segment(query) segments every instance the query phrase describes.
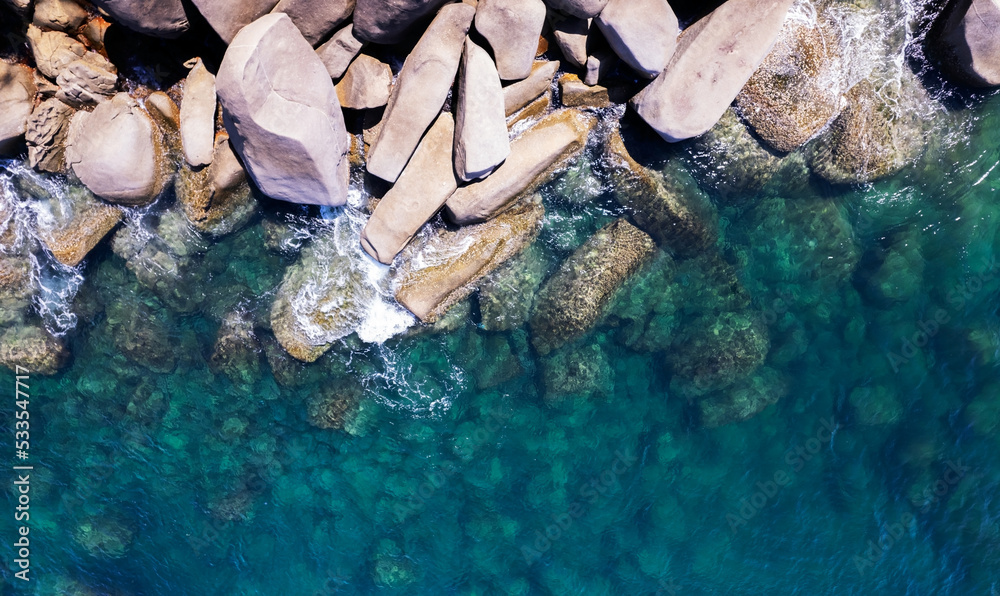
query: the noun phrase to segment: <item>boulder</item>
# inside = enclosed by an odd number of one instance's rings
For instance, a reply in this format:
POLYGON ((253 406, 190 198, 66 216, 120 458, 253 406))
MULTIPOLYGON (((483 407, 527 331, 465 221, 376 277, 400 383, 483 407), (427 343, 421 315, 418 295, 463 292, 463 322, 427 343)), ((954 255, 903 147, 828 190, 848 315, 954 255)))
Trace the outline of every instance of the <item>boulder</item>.
POLYGON ((12 371, 27 369, 31 374, 53 375, 69 362, 69 353, 61 341, 50 334, 42 327, 30 326, 15 326, 6 328, 0 336, 0 363, 12 371))
POLYGON ((781 31, 784 20, 793 0, 730 0, 685 30, 669 63, 662 73, 631 101, 635 111, 669 143, 704 134, 717 122, 767 55, 781 31))
POLYGON ((84 258, 124 217, 121 209, 98 200, 86 189, 69 187, 64 198, 46 201, 44 208, 39 207, 38 226, 39 237, 58 262, 70 267, 76 267, 84 258))
POLYGON ((671 366, 674 376, 670 386, 681 395, 690 399, 728 387, 752 373, 763 364, 770 347, 768 333, 764 318, 753 312, 726 312, 716 315, 706 315, 698 318, 685 327, 667 352, 667 362, 671 366))
POLYGON ((468 38, 465 43, 457 91, 454 163, 456 173, 460 180, 468 182, 488 175, 507 158, 510 152, 510 146, 504 106, 504 97, 499 76, 490 55, 468 38))
POLYGON ((438 119, 421 141, 410 162, 395 184, 379 202, 361 234, 361 243, 366 252, 384 264, 390 264, 416 233, 442 206, 458 185, 453 167, 453 145, 455 138, 455 124, 451 115, 445 111, 438 119))
POLYGON ((608 3, 608 0, 547 0, 547 4, 552 8, 581 18, 592 18, 598 16, 608 3))
POLYGON ((446 313, 448 309, 471 294, 480 280, 519 253, 537 237, 545 212, 538 198, 521 203, 488 222, 454 229, 437 228, 423 243, 411 243, 400 257, 400 264, 394 271, 397 301, 426 323, 433 323, 446 313))
POLYGON ((282 12, 288 15, 309 43, 314 47, 339 25, 349 18, 355 7, 355 0, 280 0, 271 12, 282 12))
POLYGON ((148 114, 142 110, 137 102, 125 93, 119 93, 110 100, 102 103, 92 112, 79 112, 73 117, 68 134, 66 148, 66 164, 92 192, 108 201, 128 206, 146 205, 156 199, 165 188, 170 178, 163 136, 148 114))
POLYGON ((505 113, 507 116, 511 116, 550 90, 553 79, 560 66, 560 61, 536 61, 533 65, 530 75, 523 80, 509 85, 503 88, 505 113))
POLYGON ((55 97, 72 106, 80 107, 98 104, 115 94, 117 83, 117 72, 115 67, 103 56, 97 52, 89 51, 81 58, 70 63, 60 70, 56 81, 59 87, 55 97))
POLYGON ((594 108, 605 108, 613 105, 607 88, 599 85, 587 86, 576 74, 566 73, 559 78, 560 93, 563 105, 567 107, 594 108))
POLYGON ((545 21, 546 8, 542 0, 480 0, 475 15, 475 28, 489 43, 496 61, 496 69, 503 80, 520 80, 529 76, 545 21))
POLYGON ((49 79, 55 80, 63 68, 69 64, 83 57, 87 52, 85 46, 65 33, 58 31, 44 31, 34 25, 28 25, 27 38, 38 70, 49 79))
POLYGON ((591 19, 569 16, 554 12, 549 12, 549 21, 552 32, 557 45, 568 63, 578 68, 585 67, 587 60, 587 42, 592 21, 591 19))
POLYGON ((582 336, 600 319, 618 288, 655 254, 656 248, 653 239, 624 219, 618 219, 602 228, 575 251, 548 280, 539 292, 530 322, 533 344, 540 354, 544 355, 582 336))
POLYGON ((113 20, 134 31, 156 37, 171 39, 176 38, 189 29, 189 22, 181 0, 93 0, 94 4, 111 16, 113 20))
POLYGON ((765 142, 779 152, 789 152, 803 145, 839 113, 843 97, 842 80, 842 65, 839 36, 827 22, 809 24, 788 18, 774 47, 736 98, 736 107, 743 118, 765 142))
POLYGON ((616 54, 641 76, 652 79, 661 73, 666 66, 676 47, 676 40, 680 30, 677 18, 666 0, 611 0, 596 19, 596 23, 616 54))
POLYGON ((351 63, 363 47, 365 43, 353 36, 353 25, 348 25, 334 34, 331 39, 319 47, 316 51, 332 79, 338 79, 343 76, 351 63))
POLYGON ((73 0, 39 0, 34 3, 33 24, 44 29, 64 31, 74 31, 82 25, 89 15, 88 11, 73 0))
POLYGON ((918 110, 910 103, 913 99, 906 95, 907 88, 923 90, 918 81, 903 79, 902 84, 903 95, 894 89, 877 86, 872 80, 863 80, 847 92, 846 107, 812 147, 809 164, 817 175, 834 184, 865 183, 894 174, 916 159, 926 144, 918 110))
POLYGON ((263 193, 275 199, 298 203, 338 206, 346 202, 349 170, 347 158, 349 142, 342 113, 333 84, 322 62, 288 17, 281 12, 262 17, 241 31, 227 50, 216 79, 217 92, 224 109, 224 120, 232 143, 251 176, 263 193))
POLYGON ((31 68, 18 65, 13 65, 0 61, 0 154, 9 151, 25 134, 33 106, 36 93, 36 89, 31 68))
POLYGON ((256 211, 257 203, 250 188, 244 171, 230 145, 228 135, 219 134, 214 147, 211 164, 204 168, 182 167, 179 172, 176 192, 183 212, 192 227, 201 232, 216 237, 231 233, 248 223, 256 211))
POLYGON ((536 294, 544 279, 547 272, 546 256, 538 244, 533 244, 485 278, 478 286, 478 302, 481 315, 481 327, 487 331, 510 331, 526 325, 530 317, 536 294))
POLYGON ((619 63, 619 58, 609 49, 605 48, 601 48, 588 57, 585 67, 585 76, 584 80, 585 84, 592 86, 596 85, 606 77, 615 67, 619 63))
POLYGON ((145 102, 145 106, 150 114, 164 129, 179 130, 180 124, 180 111, 177 105, 170 96, 161 91, 150 93, 145 102))
POLYGON ((211 163, 214 148, 217 101, 215 76, 206 69, 201 59, 197 58, 185 81, 179 114, 180 122, 179 128, 185 158, 191 166, 203 166, 211 163))
POLYGON ((353 17, 355 34, 358 39, 379 44, 396 44, 410 28, 445 4, 449 0, 358 0, 353 17))
POLYGON ((277 0, 241 0, 237 2, 214 0, 191 0, 200 13, 220 37, 227 44, 231 43, 242 28, 270 12, 277 3, 277 0))
POLYGON ((25 137, 28 149, 29 164, 35 169, 61 174, 65 169, 65 144, 71 119, 76 110, 54 97, 43 102, 32 112, 28 122, 25 137))
POLYGON ((346 225, 338 224, 314 239, 302 252, 300 260, 288 269, 278 290, 270 315, 271 327, 280 345, 293 357, 304 362, 313 362, 329 349, 335 341, 352 333, 363 318, 367 304, 374 298, 374 288, 366 282, 365 273, 361 268, 362 260, 350 254, 347 247, 356 245, 352 230, 346 225))
POLYGON ((356 109, 367 109, 381 107, 387 104, 393 79, 391 68, 386 64, 375 58, 366 54, 361 54, 353 61, 341 80, 335 86, 340 103, 343 108, 356 109))
POLYGON ((932 51, 944 70, 952 77, 963 84, 976 87, 988 87, 1000 85, 1000 2, 996 0, 958 0, 951 2, 942 17, 941 25, 928 42, 932 51))
POLYGON ((680 167, 669 168, 662 174, 644 167, 634 160, 627 149, 618 130, 610 134, 606 147, 604 166, 616 199, 630 211, 637 225, 644 231, 652 236, 659 245, 679 257, 691 257, 705 251, 716 242, 718 235, 716 224, 718 215, 710 200, 702 193, 692 178, 680 167))
POLYGON ((262 376, 261 356, 263 351, 253 331, 253 321, 243 313, 236 311, 226 314, 220 326, 209 360, 209 366, 215 374, 223 373, 236 388, 247 393, 262 376))
POLYGON ((563 109, 548 115, 511 143, 511 152, 506 161, 491 175, 485 179, 460 188, 447 200, 446 209, 450 219, 460 225, 488 220, 511 205, 518 197, 531 192, 551 178, 554 171, 568 159, 580 153, 585 145, 590 129, 597 123, 594 117, 575 110, 563 109))
MULTIPOLYGON (((439 114, 455 79, 465 39, 476 11, 472 6, 465 4, 453 4, 443 7, 405 61, 392 92, 379 135, 369 154, 367 168, 369 173, 389 182, 395 182, 427 129, 439 114)), ((355 32, 358 25, 355 20, 355 32)))

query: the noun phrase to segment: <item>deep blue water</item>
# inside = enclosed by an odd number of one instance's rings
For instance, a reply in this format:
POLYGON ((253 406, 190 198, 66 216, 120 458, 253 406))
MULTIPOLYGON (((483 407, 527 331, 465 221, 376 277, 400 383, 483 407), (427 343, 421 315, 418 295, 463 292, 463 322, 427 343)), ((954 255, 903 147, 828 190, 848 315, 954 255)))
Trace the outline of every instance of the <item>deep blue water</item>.
MULTIPOLYGON (((926 137, 927 151, 898 174, 869 185, 833 187, 812 176, 733 194, 701 176, 702 188, 718 210, 719 242, 702 256, 678 260, 661 253, 626 283, 591 334, 553 356, 539 357, 525 324, 508 331, 488 331, 477 294, 458 306, 448 325, 370 343, 349 335, 313 365, 299 365, 284 356, 266 327, 273 293, 298 254, 268 249, 266 226, 297 230, 306 245, 326 226, 362 221, 354 209, 322 212, 264 203, 262 214, 241 231, 193 249, 167 291, 152 289, 105 243, 74 271, 58 267, 40 252, 35 277, 51 290, 34 304, 51 330, 66 332, 73 361, 54 377, 31 374, 31 575, 28 587, 14 577, 14 474, 6 471, 0 506, 0 594, 172 594, 832 594, 991 595, 1000 591, 1000 458, 1000 315, 1000 96, 945 92, 926 137), (770 340, 766 362, 726 392, 759 396, 770 405, 748 420, 710 429, 671 368, 687 334, 720 313, 738 312, 762 320, 770 340), (254 344, 235 379, 211 361, 221 321, 232 312, 251 322, 254 344), (332 402, 344 403, 343 429, 311 425, 310 411, 332 402)), ((591 172, 594 152, 544 189, 545 227, 520 266, 539 282, 601 226, 625 214, 610 187, 591 172)), ((695 171, 716 159, 690 143, 670 150, 650 141, 651 163, 695 171)), ((13 466, 14 374, 3 370, 1 460, 13 466)), ((132 225, 153 228, 171 207, 169 199, 129 215, 132 225)), ((0 163, 3 182, 30 176, 17 159, 0 163)), ((9 191, 22 208, 33 199, 9 191)), ((390 308, 382 322, 404 321, 390 308)))

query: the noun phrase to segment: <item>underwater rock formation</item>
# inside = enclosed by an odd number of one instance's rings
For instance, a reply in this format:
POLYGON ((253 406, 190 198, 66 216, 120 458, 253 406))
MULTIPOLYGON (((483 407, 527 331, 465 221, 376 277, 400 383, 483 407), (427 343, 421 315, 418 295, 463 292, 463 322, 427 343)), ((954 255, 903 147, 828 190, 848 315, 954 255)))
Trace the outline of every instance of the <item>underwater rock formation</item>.
POLYGON ((14 325, 3 330, 0 334, 0 364, 13 371, 18 366, 26 368, 33 373, 44 375, 53 375, 68 363, 70 354, 60 339, 54 337, 43 327, 32 325, 14 325))
POLYGON ((652 238, 625 220, 619 219, 604 227, 591 237, 566 260, 540 290, 530 322, 533 346, 543 355, 584 335, 599 319, 618 288, 646 262, 654 255, 655 247, 652 238))
POLYGON ((546 263, 537 244, 533 244, 482 280, 478 290, 478 302, 481 315, 483 328, 488 331, 509 331, 526 325, 529 320, 535 296, 544 279, 546 272, 546 263))
POLYGON ((357 412, 359 403, 363 398, 362 388, 355 383, 343 380, 338 380, 324 387, 321 391, 310 396, 308 402, 308 419, 310 424, 320 429, 343 429, 348 426, 357 412))
POLYGON ((756 415, 785 396, 789 390, 789 383, 779 371, 764 365, 753 374, 739 380, 724 390, 703 396, 698 400, 697 407, 699 411, 701 424, 709 429, 746 420, 756 415))
POLYGON ((249 391, 262 377, 261 356, 261 348, 254 334, 252 322, 239 312, 231 312, 223 319, 209 361, 210 366, 214 372, 225 374, 235 387, 243 391, 249 391))
POLYGON ((333 84, 322 62, 285 14, 277 13, 260 18, 242 30, 227 51, 219 70, 216 81, 218 96, 223 106, 226 125, 235 151, 240 155, 248 172, 262 192, 272 198, 297 203, 334 206, 341 205, 346 201, 348 180, 348 140, 343 116, 333 84))
POLYGON ((425 323, 433 323, 445 314, 448 309, 471 294, 480 280, 520 252, 534 240, 540 228, 544 210, 537 197, 521 202, 489 221, 452 230, 443 227, 432 230, 428 237, 407 247, 394 274, 396 281, 396 299, 425 323))
POLYGON ((653 237, 659 245, 679 256, 690 256, 700 253, 716 242, 718 235, 716 227, 717 214, 713 205, 682 169, 670 166, 661 174, 645 168, 633 159, 625 145, 618 129, 612 131, 606 143, 604 167, 611 182, 616 199, 632 212, 632 216, 639 228, 653 237))
POLYGON ((179 171, 175 190, 184 215, 194 228, 201 232, 214 236, 220 236, 231 233, 245 225, 255 214, 259 205, 251 190, 244 171, 230 145, 228 135, 222 133, 217 136, 210 165, 202 168, 192 168, 184 164, 179 171))
POLYGON ((552 405, 571 395, 593 396, 597 394, 606 395, 610 393, 613 387, 613 373, 608 356, 597 343, 589 343, 583 346, 571 345, 558 349, 542 358, 541 364, 545 389, 544 398, 545 402, 552 405))

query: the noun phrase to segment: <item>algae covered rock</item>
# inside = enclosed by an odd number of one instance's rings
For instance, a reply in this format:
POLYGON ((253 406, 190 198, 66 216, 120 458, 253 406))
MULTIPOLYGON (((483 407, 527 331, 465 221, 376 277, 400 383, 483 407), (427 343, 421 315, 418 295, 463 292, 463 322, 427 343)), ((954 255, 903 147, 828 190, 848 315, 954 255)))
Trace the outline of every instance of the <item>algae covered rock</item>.
POLYGON ((775 369, 765 366, 753 374, 739 380, 725 390, 706 395, 699 400, 697 405, 703 426, 713 428, 746 420, 756 415, 771 405, 776 403, 788 393, 789 387, 787 380, 775 369))
POLYGON ((39 237, 58 262, 70 267, 75 267, 123 218, 122 210, 118 207, 99 201, 87 189, 77 186, 68 188, 62 197, 49 196, 47 200, 41 200, 33 204, 37 217, 39 237))
POLYGON ((716 223, 718 217, 714 207, 690 176, 679 167, 668 165, 663 174, 658 173, 642 166, 633 159, 618 131, 613 131, 607 141, 605 167, 611 180, 615 195, 619 202, 630 210, 637 225, 656 240, 659 245, 680 256, 691 256, 705 250, 716 242, 718 234, 716 223))
POLYGON ((178 173, 176 191, 183 213, 194 228, 201 232, 214 236, 221 236, 235 231, 247 223, 255 214, 258 204, 248 183, 246 174, 231 147, 227 135, 221 134, 217 137, 210 165, 203 168, 193 168, 184 163, 178 173))
POLYGON ((346 380, 338 380, 310 396, 308 402, 308 420, 311 425, 321 429, 342 429, 350 423, 357 413, 359 403, 363 398, 362 388, 357 384, 346 380))
POLYGON ((12 370, 19 366, 27 369, 33 373, 48 375, 54 374, 67 364, 70 355, 60 339, 54 337, 43 327, 31 325, 15 325, 4 330, 0 336, 0 364, 12 370))
POLYGON ((671 386, 685 397, 693 397, 730 386, 737 380, 750 374, 763 364, 770 346, 767 328, 761 318, 749 311, 737 312, 726 312, 716 316, 704 316, 686 326, 668 352, 667 359, 675 375, 671 386))
POLYGON ((773 48, 736 98, 736 106, 742 116, 762 139, 778 151, 789 152, 799 147, 819 132, 841 109, 843 79, 839 36, 831 24, 824 21, 817 23, 804 23, 797 19, 787 19, 773 48))
POLYGON ((374 289, 366 283, 361 259, 351 251, 361 252, 349 224, 341 218, 329 229, 316 238, 303 250, 299 261, 288 268, 278 290, 270 315, 272 329, 281 346, 294 357, 305 362, 313 362, 329 349, 335 341, 352 333, 361 321, 367 306, 374 296, 374 289))
POLYGON ((599 319, 618 288, 648 260, 654 255, 655 245, 652 238, 625 220, 620 218, 599 230, 569 257, 545 284, 539 294, 530 322, 533 345, 543 355, 585 334, 599 319))
POLYGON ((246 390, 252 387, 261 377, 261 348, 254 334, 252 322, 238 312, 232 312, 225 317, 220 326, 215 344, 209 359, 209 364, 214 372, 225 374, 236 387, 246 390))
POLYGON ((556 350, 542 358, 542 367, 545 390, 544 398, 547 403, 552 404, 569 395, 582 395, 591 396, 597 394, 609 395, 614 389, 613 372, 607 355, 597 343, 590 343, 583 346, 570 345, 556 350))
POLYGON ((489 221, 452 230, 444 227, 433 230, 422 242, 413 242, 402 253, 394 274, 397 281, 396 299, 424 322, 433 323, 451 307, 471 294, 480 280, 520 252, 534 240, 539 232, 544 211, 539 200, 533 199, 522 202, 489 221))
POLYGON ((863 80, 848 91, 846 107, 819 139, 811 154, 810 165, 816 174, 834 184, 866 183, 894 174, 916 159, 923 149, 925 138, 919 121, 920 113, 915 104, 915 88, 919 88, 919 83, 911 75, 903 78, 899 87, 884 85, 877 88, 874 80, 863 80))
POLYGON ((171 339, 170 330, 173 326, 173 321, 166 311, 156 310, 144 304, 135 305, 122 302, 115 302, 107 306, 108 323, 113 333, 115 346, 129 360, 154 372, 164 374, 173 371, 177 362, 176 347, 171 339))
POLYGON ((133 533, 126 525, 115 519, 95 516, 84 520, 75 528, 73 536, 76 541, 85 551, 94 556, 99 556, 117 559, 125 555, 132 543, 133 533))
POLYGON ((546 264, 537 243, 532 245, 510 260, 484 279, 479 286, 478 300, 483 328, 488 331, 508 331, 524 326, 529 320, 535 296, 544 279, 546 271, 546 264))

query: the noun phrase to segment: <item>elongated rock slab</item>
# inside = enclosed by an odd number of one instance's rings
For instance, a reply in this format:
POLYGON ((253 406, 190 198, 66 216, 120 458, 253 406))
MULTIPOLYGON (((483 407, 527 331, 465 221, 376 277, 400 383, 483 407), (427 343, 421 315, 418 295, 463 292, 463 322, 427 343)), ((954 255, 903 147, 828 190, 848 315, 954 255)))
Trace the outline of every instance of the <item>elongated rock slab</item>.
POLYGON ((379 135, 369 155, 367 169, 369 173, 390 182, 395 182, 412 155, 423 134, 435 119, 443 106, 456 75, 465 39, 476 11, 474 7, 466 4, 453 4, 442 8, 404 63, 393 90, 379 135))
POLYGON ((650 237, 624 219, 619 219, 602 228, 571 255, 541 289, 530 323, 533 345, 543 355, 584 335, 599 319, 618 288, 648 260, 655 254, 655 244, 650 237))
POLYGON ((211 162, 214 149, 216 108, 217 102, 215 77, 205 67, 202 61, 199 57, 186 79, 180 110, 180 131, 185 158, 191 166, 203 166, 211 162))
POLYGON ((509 85, 503 88, 505 113, 509 117, 526 106, 549 90, 553 79, 560 66, 560 61, 537 61, 533 64, 531 74, 523 80, 509 85))
POLYGON ((480 0, 476 10, 475 23, 476 30, 488 41, 496 59, 496 68, 503 80, 520 80, 529 77, 546 16, 546 8, 542 0, 480 0))
POLYGON ((666 0, 611 0, 596 19, 596 23, 617 55, 633 69, 645 78, 654 78, 662 72, 673 54, 679 32, 678 20, 666 0))
POLYGON ((539 200, 532 200, 520 204, 488 222, 464 227, 454 231, 442 228, 425 243, 408 247, 401 258, 403 263, 395 273, 397 281, 396 299, 425 323, 433 323, 446 313, 449 308, 472 293, 480 280, 525 248, 536 238, 541 226, 544 210, 539 200))
POLYGON ((780 32, 786 15, 793 0, 730 0, 683 32, 672 59, 664 71, 632 101, 633 107, 642 118, 668 142, 674 142, 704 134, 718 121, 769 52, 780 32))
POLYGON ((288 17, 282 13, 275 13, 261 18, 240 32, 228 49, 219 70, 216 82, 219 97, 224 108, 226 126, 234 147, 261 191, 273 198, 290 202, 334 206, 343 204, 347 198, 349 138, 333 84, 322 62, 288 17))
POLYGON ((486 176, 504 161, 511 152, 504 107, 504 98, 499 75, 489 54, 467 38, 459 78, 456 114, 455 149, 454 155, 455 171, 460 179, 466 182, 486 176))
POLYGON ((563 109, 547 116, 511 143, 511 153, 505 162, 491 175, 485 179, 460 188, 447 200, 446 207, 450 219, 456 223, 463 224, 485 221, 510 206, 519 196, 532 191, 547 180, 560 164, 570 157, 581 152, 586 143, 589 131, 597 121, 594 117, 575 110, 563 109))
POLYGON ((452 166, 452 156, 455 126, 452 116, 443 112, 421 141, 410 162, 395 184, 380 201, 361 234, 361 244, 365 251, 382 263, 390 264, 416 233, 441 207, 458 186, 452 166))

